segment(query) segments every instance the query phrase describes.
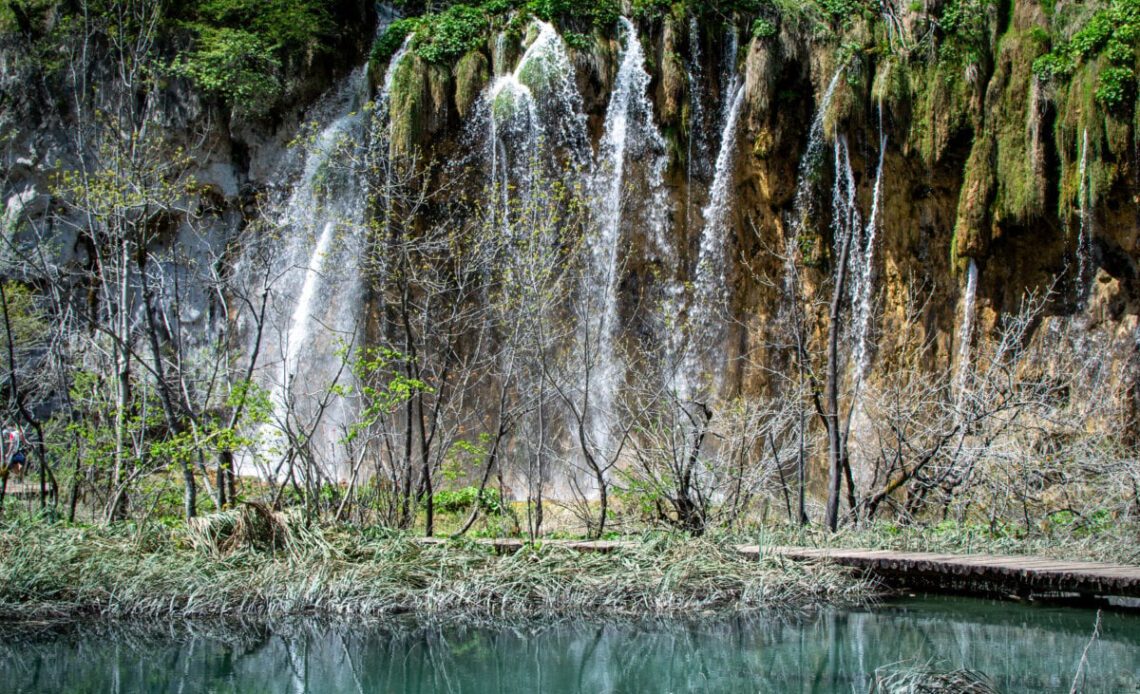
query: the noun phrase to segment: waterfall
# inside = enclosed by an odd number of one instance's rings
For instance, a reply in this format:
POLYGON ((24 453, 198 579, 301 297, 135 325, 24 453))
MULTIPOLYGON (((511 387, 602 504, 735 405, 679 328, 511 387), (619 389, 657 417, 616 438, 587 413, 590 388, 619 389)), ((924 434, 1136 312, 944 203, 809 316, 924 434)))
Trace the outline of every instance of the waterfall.
POLYGON ((390 113, 391 93, 396 69, 410 51, 414 34, 409 34, 395 54, 390 58, 380 93, 376 105, 377 124, 386 129, 390 124, 390 113))
MULTIPOLYGON (((539 31, 513 71, 497 78, 486 94, 476 121, 488 123, 487 156, 493 202, 491 213, 493 226, 509 237, 513 233, 512 208, 525 210, 531 198, 537 175, 542 171, 553 177, 565 173, 556 169, 557 153, 564 152, 572 170, 584 168, 589 160, 585 118, 565 44, 552 25, 536 21, 539 31)), ((497 46, 496 51, 506 52, 505 46, 497 46)))
POLYGON ((971 344, 973 333, 978 276, 978 268, 975 260, 970 258, 968 268, 967 281, 963 304, 963 311, 959 334, 958 370, 955 379, 955 392, 959 408, 962 404, 961 399, 965 388, 971 366, 971 344))
POLYGON ((692 201, 692 185, 694 174, 702 177, 707 157, 707 141, 705 127, 705 114, 702 57, 699 27, 696 16, 691 16, 689 22, 689 61, 687 75, 690 107, 689 120, 689 134, 687 152, 687 167, 686 176, 688 192, 687 209, 686 213, 689 225, 692 225, 691 205, 692 201))
POLYGON ((1089 188, 1088 159, 1088 133, 1087 129, 1083 129, 1079 168, 1078 208, 1079 212, 1079 231, 1077 249, 1078 270, 1077 275, 1077 293, 1079 301, 1084 304, 1087 300, 1091 282, 1092 260, 1092 240, 1094 231, 1092 214, 1091 195, 1089 188))
POLYGON ((720 122, 723 126, 729 120, 733 105, 732 98, 741 82, 741 78, 737 66, 737 59, 739 51, 739 41, 738 30, 734 25, 728 32, 722 64, 720 81, 721 105, 720 122))
POLYGON ((848 307, 853 309, 858 300, 857 275, 861 261, 860 249, 862 226, 857 203, 857 190, 847 140, 844 135, 838 135, 833 142, 834 172, 832 195, 832 225, 833 257, 838 261, 843 255, 843 247, 848 245, 846 267, 841 268, 837 262, 833 272, 834 292, 843 292, 838 301, 848 300, 848 307), (841 287, 839 280, 841 271, 845 272, 846 280, 841 287))
MULTIPOLYGON (((846 243, 850 245, 848 253, 846 270, 849 278, 853 276, 853 270, 860 262, 855 251, 859 244, 862 224, 857 204, 857 191, 846 136, 838 135, 833 143, 834 161, 834 175, 832 195, 832 235, 834 247, 834 258, 839 259, 842 253, 842 246, 846 243)), ((849 286, 849 293, 854 297, 854 281, 849 286)), ((840 270, 836 267, 837 277, 840 270)))
MULTIPOLYGON (((785 308, 797 299, 798 270, 796 264, 796 255, 799 250, 798 245, 809 232, 809 221, 814 213, 814 178, 821 159, 823 143, 823 123, 843 70, 842 65, 832 77, 817 108, 810 127, 807 146, 798 166, 796 189, 793 206, 793 216, 785 240, 785 248, 783 289, 785 294, 785 308)), ((790 316, 785 313, 783 321, 790 320, 790 316)))
POLYGON ((499 78, 493 86, 489 96, 490 108, 488 145, 490 166, 491 226, 510 239, 514 234, 512 220, 512 194, 525 201, 530 199, 534 170, 532 164, 539 141, 541 127, 534 98, 529 89, 512 74, 499 78))
POLYGON ((644 53, 634 25, 624 16, 620 21, 624 42, 614 86, 607 109, 593 184, 593 210, 598 236, 592 244, 590 286, 584 288, 589 301, 588 330, 599 347, 590 385, 593 400, 591 430, 596 445, 605 452, 609 447, 608 421, 611 417, 615 394, 622 375, 616 352, 623 226, 627 223, 625 205, 626 191, 631 182, 630 166, 638 162, 647 163, 646 182, 652 201, 646 222, 653 240, 659 251, 669 247, 666 230, 668 205, 662 179, 666 162, 666 145, 657 127, 648 90, 651 76, 646 72, 644 53))
POLYGON ((796 190, 794 200, 794 218, 791 227, 798 236, 807 230, 807 221, 814 212, 813 178, 821 159, 823 143, 823 126, 826 115, 843 71, 841 66, 831 79, 813 118, 809 131, 808 143, 798 168, 796 190))
MULTIPOLYGON (((701 239, 696 274, 699 293, 710 299, 725 287, 725 237, 731 230, 725 226, 731 202, 732 185, 735 171, 736 140, 739 118, 744 100, 744 89, 739 75, 734 66, 731 76, 726 83, 723 125, 720 146, 715 166, 709 202, 703 211, 705 224, 701 239)), ((733 37, 729 45, 736 44, 733 37)), ((735 30, 731 35, 735 38, 735 30)))
MULTIPOLYGON (((413 35, 409 34, 399 49, 390 59, 376 104, 372 122, 371 145, 369 149, 369 166, 377 172, 380 185, 378 189, 373 188, 371 192, 379 196, 380 207, 383 211, 380 220, 382 226, 379 237, 383 243, 390 237, 390 224, 395 213, 392 195, 395 183, 393 176, 390 143, 390 125, 391 93, 396 69, 411 49, 413 35)), ((377 277, 387 276, 387 253, 377 253, 376 258, 377 265, 376 272, 377 277)), ((376 312, 381 316, 385 313, 380 310, 376 312)), ((368 181, 372 184, 372 176, 368 181)))
MULTIPOLYGON (((274 315, 288 318, 268 318, 267 340, 277 339, 265 352, 271 359, 276 348, 277 352, 271 380, 271 401, 278 426, 289 422, 290 427, 308 427, 318 408, 317 401, 343 376, 338 348, 356 341, 361 314, 364 269, 359 265, 366 239, 363 230, 364 206, 362 182, 345 162, 357 154, 366 131, 360 93, 367 82, 366 69, 359 68, 323 100, 317 111, 334 114, 306 148, 302 173, 279 218, 285 248, 280 278, 274 287, 274 315)), ((336 465, 337 445, 349 415, 342 399, 335 399, 311 437, 314 454, 336 465)), ((284 444, 282 431, 276 427, 263 433, 270 448, 284 444)))
POLYGON ((874 259, 876 238, 880 223, 880 209, 882 197, 882 179, 887 140, 882 123, 882 109, 880 104, 878 115, 879 127, 879 154, 873 191, 871 211, 863 233, 862 243, 859 254, 851 256, 855 259, 852 280, 854 337, 853 350, 853 359, 855 370, 854 384, 857 389, 866 376, 870 360, 870 351, 867 344, 869 330, 873 311, 874 293, 874 259))
POLYGON ((492 53, 492 68, 493 72, 496 77, 506 73, 508 38, 507 32, 501 31, 496 36, 494 47, 492 53))
MULTIPOLYGON (((322 125, 301 151, 303 158, 299 178, 277 214, 282 249, 265 332, 263 352, 267 366, 260 372, 269 385, 274 424, 263 427, 259 435, 263 455, 280 456, 286 443, 283 425, 304 436, 319 413, 320 419, 307 441, 317 462, 325 466, 324 474, 337 477, 344 453, 339 444, 353 415, 346 398, 332 398, 321 408, 330 389, 351 377, 344 363, 344 350, 359 342, 363 319, 368 235, 364 223, 369 189, 358 163, 380 156, 386 159, 389 98, 394 68, 408 53, 408 40, 391 60, 373 118, 364 107, 368 94, 367 67, 359 67, 320 100, 308 118, 322 125), (373 143, 369 144, 369 123, 382 123, 382 131, 372 130, 373 143)), ((267 467, 260 473, 273 476, 267 467)))
MULTIPOLYGON (((736 43, 735 30, 730 35, 729 47, 726 56, 732 61, 726 68, 727 77, 723 80, 726 98, 722 110, 722 130, 709 201, 703 212, 704 222, 694 276, 694 296, 690 311, 690 332, 692 339, 686 357, 686 378, 693 379, 697 377, 704 351, 716 351, 718 339, 723 336, 722 322, 716 312, 725 307, 726 295, 726 245, 734 229, 728 222, 735 171, 737 130, 744 100, 744 87, 735 65, 736 43)), ((723 370, 718 363, 713 375, 719 376, 723 370)), ((693 387, 690 379, 685 388, 693 387)), ((717 382, 709 386, 715 391, 717 382)))

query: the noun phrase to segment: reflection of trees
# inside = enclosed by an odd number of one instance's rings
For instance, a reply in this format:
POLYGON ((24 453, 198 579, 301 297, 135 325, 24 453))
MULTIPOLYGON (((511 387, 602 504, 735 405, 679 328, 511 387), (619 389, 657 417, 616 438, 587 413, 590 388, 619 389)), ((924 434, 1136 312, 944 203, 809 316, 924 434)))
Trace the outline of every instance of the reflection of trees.
MULTIPOLYGON (((432 625, 287 622, 268 626, 225 623, 166 625, 76 625, 54 628, 14 628, 0 645, 0 681, 13 691, 110 690, 115 677, 121 690, 174 691, 181 690, 342 692, 381 691, 422 692, 540 691, 547 692, 724 691, 864 691, 877 668, 902 662, 948 670, 966 668, 985 672, 1002 691, 1038 691, 1069 684, 1092 625, 1088 612, 955 600, 926 600, 872 610, 824 610, 811 614, 758 614, 704 621, 570 622, 551 624, 432 625)), ((1140 663, 1140 622, 1127 616, 1106 614, 1101 638, 1089 652, 1089 690, 1117 690, 1133 686, 1140 663)))

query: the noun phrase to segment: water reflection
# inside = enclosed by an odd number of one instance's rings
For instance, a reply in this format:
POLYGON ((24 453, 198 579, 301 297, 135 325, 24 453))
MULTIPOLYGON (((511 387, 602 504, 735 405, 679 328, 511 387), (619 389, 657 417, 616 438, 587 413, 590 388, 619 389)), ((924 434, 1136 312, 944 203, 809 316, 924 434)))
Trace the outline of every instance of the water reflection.
MULTIPOLYGON (((0 644, 0 691, 219 692, 727 692, 867 692, 878 668, 899 662, 936 663, 943 669, 968 668, 986 673, 1002 692, 1068 691, 1092 628, 1094 614, 1084 610, 1032 607, 972 600, 926 598, 866 609, 828 610, 800 616, 755 615, 701 622, 573 623, 539 626, 370 626, 308 622, 276 625, 272 628, 188 627, 159 634, 154 628, 72 628, 66 633, 23 635, 0 644)), ((1084 691, 1135 691, 1140 680, 1140 616, 1104 614, 1100 639, 1090 648, 1084 691)))

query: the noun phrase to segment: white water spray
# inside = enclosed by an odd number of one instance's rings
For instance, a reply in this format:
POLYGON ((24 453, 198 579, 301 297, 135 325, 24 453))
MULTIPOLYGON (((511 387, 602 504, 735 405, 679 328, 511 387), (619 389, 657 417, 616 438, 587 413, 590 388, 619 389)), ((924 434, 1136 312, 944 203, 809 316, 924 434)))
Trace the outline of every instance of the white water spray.
POLYGON ((853 269, 853 312, 854 334, 853 357, 856 388, 860 385, 866 377, 870 364, 870 351, 868 347, 868 336, 874 305, 874 263, 876 239, 880 224, 880 214, 885 154, 887 146, 887 137, 883 129, 881 104, 879 110, 879 155, 873 192, 871 211, 863 232, 862 246, 853 269))
POLYGON ((705 95, 700 30, 696 16, 691 16, 689 22, 689 61, 687 75, 688 80, 690 109, 689 118, 689 133, 687 153, 687 175, 689 207, 687 214, 690 226, 692 223, 691 205, 692 197, 692 183, 695 174, 699 177, 704 175, 707 165, 708 147, 705 120, 705 95))
POLYGON ((486 141, 492 195, 494 199, 492 225, 509 238, 514 232, 513 210, 526 209, 539 173, 549 163, 551 175, 559 173, 550 160, 559 152, 564 152, 573 168, 584 168, 589 158, 585 119, 571 64, 563 41, 551 24, 537 21, 538 33, 511 73, 500 76, 487 92, 481 107, 481 113, 489 131, 486 141))
POLYGON ((976 307, 976 298, 978 278, 978 268, 975 260, 970 258, 968 268, 967 281, 963 303, 962 316, 959 334, 958 370, 955 379, 955 393, 960 407, 971 365, 971 346, 976 307))
POLYGON ((725 269, 727 265, 726 249, 734 228, 727 221, 732 205, 732 184, 735 177, 736 139, 744 98, 744 86, 735 64, 735 30, 725 55, 731 61, 726 66, 722 129, 708 204, 702 212, 705 223, 701 233, 697 264, 693 271, 693 295, 689 313, 690 343, 685 355, 684 395, 689 395, 708 352, 715 363, 709 390, 715 392, 719 386, 719 379, 723 374, 723 360, 717 352, 717 345, 722 339, 724 331, 718 312, 726 308, 727 292, 725 269))
POLYGON ((616 391, 623 374, 617 358, 615 344, 618 338, 619 300, 623 230, 628 223, 625 202, 627 188, 631 183, 630 169, 635 162, 647 162, 645 185, 653 200, 645 220, 659 253, 669 253, 667 229, 668 205, 662 179, 666 162, 666 145, 656 125, 648 89, 651 78, 646 71, 644 53, 634 25, 624 16, 620 21, 624 42, 614 87, 607 110, 593 184, 594 216, 599 236, 592 245, 592 285, 584 288, 590 304, 587 328, 597 345, 597 356, 590 383, 592 406, 591 433, 598 448, 607 452, 610 447, 610 424, 616 391))
POLYGON ((829 82, 814 116, 809 132, 808 144, 798 166, 797 185, 794 202, 794 218, 791 227, 797 236, 807 231, 807 221, 814 213, 814 199, 812 179, 821 161, 823 144, 823 124, 840 78, 844 72, 841 66, 829 82))
MULTIPOLYGON (((303 172, 280 217, 286 246, 280 278, 275 287, 274 314, 289 316, 282 321, 269 317, 266 356, 276 360, 269 376, 274 417, 280 425, 291 419, 290 427, 310 426, 309 418, 315 417, 317 400, 343 376, 338 348, 356 341, 361 320, 364 269, 360 264, 365 243, 363 182, 345 161, 356 156, 366 135, 366 118, 362 112, 361 94, 367 81, 365 69, 359 67, 338 89, 323 100, 320 110, 335 115, 306 148, 303 172)), ((344 400, 338 398, 323 415, 310 440, 314 455, 328 464, 333 475, 343 456, 337 443, 351 414, 344 400)), ((268 453, 285 443, 280 429, 267 426, 262 435, 268 453)))
POLYGON ((1083 304, 1087 299, 1091 282, 1092 266, 1092 245, 1094 229, 1092 214, 1091 193, 1089 184, 1088 161, 1089 140, 1087 129, 1083 130, 1079 169, 1078 210, 1079 216, 1079 230, 1077 250, 1078 269, 1077 276, 1077 291, 1079 300, 1083 304))

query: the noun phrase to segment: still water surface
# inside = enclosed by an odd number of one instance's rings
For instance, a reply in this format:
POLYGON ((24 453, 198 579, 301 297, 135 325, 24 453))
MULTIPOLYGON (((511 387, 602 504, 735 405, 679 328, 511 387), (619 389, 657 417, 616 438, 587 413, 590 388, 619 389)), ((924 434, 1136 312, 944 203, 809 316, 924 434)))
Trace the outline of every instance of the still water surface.
MULTIPOLYGON (((55 634, 23 635, 0 642, 0 692, 465 692, 867 692, 878 668, 900 663, 936 665, 940 669, 968 668, 985 673, 1001 692, 1069 691, 1094 624, 1095 612, 953 598, 917 598, 861 609, 831 609, 798 616, 757 615, 696 621, 566 622, 551 625, 403 627, 302 622, 252 629, 198 627, 167 634, 155 628, 82 627, 55 634)), ((1100 637, 1089 649, 1083 692, 1135 692, 1140 682, 1140 615, 1104 613, 1100 637)))

